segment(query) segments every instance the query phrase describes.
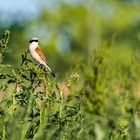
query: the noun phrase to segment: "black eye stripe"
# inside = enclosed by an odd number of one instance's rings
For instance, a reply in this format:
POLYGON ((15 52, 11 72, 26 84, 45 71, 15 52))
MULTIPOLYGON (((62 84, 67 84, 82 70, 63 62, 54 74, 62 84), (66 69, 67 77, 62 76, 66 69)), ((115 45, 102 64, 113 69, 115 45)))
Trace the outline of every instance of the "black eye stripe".
POLYGON ((36 42, 38 42, 38 40, 30 40, 29 43, 36 42))

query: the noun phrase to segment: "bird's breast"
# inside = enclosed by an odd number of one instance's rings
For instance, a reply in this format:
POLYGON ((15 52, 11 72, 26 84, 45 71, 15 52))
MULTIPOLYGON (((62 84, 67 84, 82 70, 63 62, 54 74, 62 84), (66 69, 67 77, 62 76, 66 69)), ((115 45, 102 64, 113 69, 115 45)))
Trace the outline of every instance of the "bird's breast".
POLYGON ((32 58, 40 63, 41 63, 40 60, 41 62, 40 57, 35 50, 36 49, 29 49, 30 53, 32 58))

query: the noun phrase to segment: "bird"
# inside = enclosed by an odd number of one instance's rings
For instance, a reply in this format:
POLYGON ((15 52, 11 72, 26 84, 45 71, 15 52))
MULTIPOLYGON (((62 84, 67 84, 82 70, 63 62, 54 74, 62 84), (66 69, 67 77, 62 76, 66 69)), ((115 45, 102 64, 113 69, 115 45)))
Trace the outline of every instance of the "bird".
POLYGON ((43 52, 39 46, 39 39, 37 37, 33 37, 33 38, 29 40, 29 51, 32 58, 37 62, 38 62, 38 66, 43 65, 48 69, 53 76, 54 78, 55 76, 55 75, 49 66, 46 60, 46 58, 43 52))

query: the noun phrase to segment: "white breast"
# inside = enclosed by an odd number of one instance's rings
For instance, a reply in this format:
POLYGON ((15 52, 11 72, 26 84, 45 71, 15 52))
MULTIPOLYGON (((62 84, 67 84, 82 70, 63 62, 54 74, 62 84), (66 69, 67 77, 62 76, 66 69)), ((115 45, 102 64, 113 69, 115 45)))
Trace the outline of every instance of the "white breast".
POLYGON ((42 64, 44 63, 38 54, 35 50, 38 46, 38 43, 34 42, 30 44, 29 45, 29 50, 32 57, 34 59, 39 63, 42 64))

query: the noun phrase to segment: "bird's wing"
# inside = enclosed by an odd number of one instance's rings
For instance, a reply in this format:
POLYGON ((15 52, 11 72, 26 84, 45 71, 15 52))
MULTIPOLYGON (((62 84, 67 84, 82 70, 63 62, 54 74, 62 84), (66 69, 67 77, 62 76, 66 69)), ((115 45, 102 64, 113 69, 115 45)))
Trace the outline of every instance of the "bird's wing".
POLYGON ((39 56, 40 56, 42 60, 46 62, 46 59, 42 51, 38 46, 35 50, 39 56))
POLYGON ((48 64, 44 55, 42 51, 38 46, 35 50, 41 58, 46 64, 47 67, 54 77, 55 77, 55 75, 52 71, 48 64))

